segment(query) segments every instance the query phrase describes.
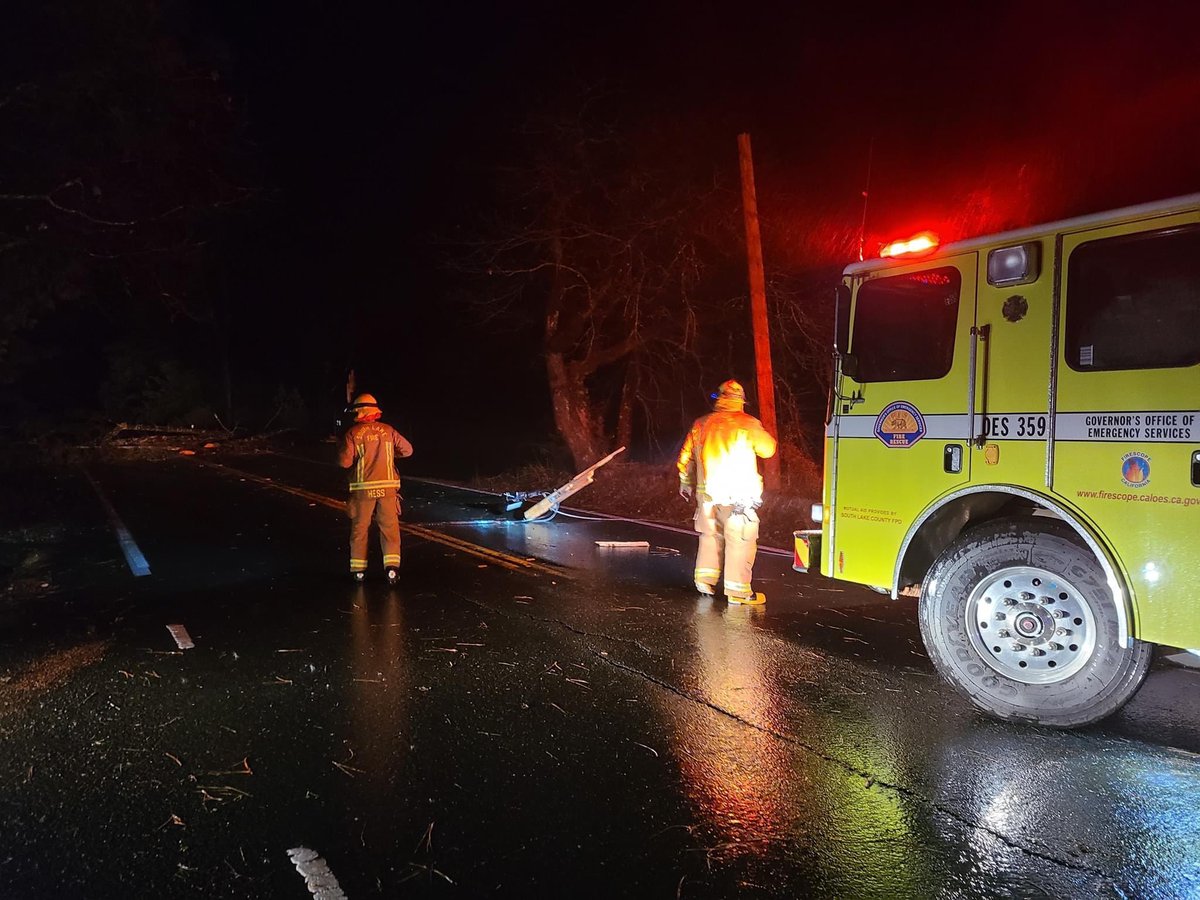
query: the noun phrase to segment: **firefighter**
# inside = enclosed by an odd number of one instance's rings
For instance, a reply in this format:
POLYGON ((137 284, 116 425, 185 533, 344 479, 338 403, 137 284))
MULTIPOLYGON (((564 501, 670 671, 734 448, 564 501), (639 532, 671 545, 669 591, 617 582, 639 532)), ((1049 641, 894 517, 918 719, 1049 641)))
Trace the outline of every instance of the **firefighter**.
POLYGON ((338 463, 350 472, 347 512, 351 520, 350 553, 350 570, 354 581, 363 582, 367 566, 369 528, 373 517, 378 527, 386 576, 389 583, 397 583, 400 560, 399 493, 400 482, 395 464, 395 457, 409 457, 414 452, 410 442, 390 426, 380 421, 382 413, 373 394, 361 394, 353 401, 354 423, 340 439, 338 454, 338 463))
POLYGON ((696 420, 687 436, 677 461, 680 480, 679 494, 689 502, 696 500, 694 526, 700 537, 694 575, 695 588, 702 594, 713 596, 724 566, 724 592, 729 602, 743 604, 764 603, 764 597, 751 589, 752 570, 757 548, 759 521, 756 509, 761 505, 763 486, 756 459, 772 457, 776 451, 776 441, 756 418, 744 412, 745 390, 737 381, 729 380, 722 383, 714 397, 714 411, 696 420))

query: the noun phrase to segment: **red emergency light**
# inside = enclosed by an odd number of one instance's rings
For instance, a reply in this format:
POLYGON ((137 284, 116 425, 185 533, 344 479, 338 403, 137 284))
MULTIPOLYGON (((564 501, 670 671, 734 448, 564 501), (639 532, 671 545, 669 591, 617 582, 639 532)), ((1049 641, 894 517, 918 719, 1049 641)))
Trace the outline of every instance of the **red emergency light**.
POLYGON ((907 239, 894 241, 882 247, 879 254, 883 258, 912 255, 930 252, 938 247, 938 239, 936 235, 930 232, 923 232, 907 239))

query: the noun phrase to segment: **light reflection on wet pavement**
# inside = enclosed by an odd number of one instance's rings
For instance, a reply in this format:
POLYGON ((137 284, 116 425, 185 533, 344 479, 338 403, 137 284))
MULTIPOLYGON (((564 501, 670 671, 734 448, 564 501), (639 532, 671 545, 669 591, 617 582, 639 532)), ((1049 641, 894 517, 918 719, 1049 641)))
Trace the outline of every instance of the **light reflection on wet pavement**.
MULTIPOLYGON (((123 619, 97 628, 108 644, 104 658, 0 713, 0 895, 8 896, 306 896, 285 849, 311 846, 326 860, 348 895, 969 897, 1088 896, 1186 897, 1200 895, 1200 713, 1196 673, 1161 668, 1126 711, 1099 728, 1074 733, 1022 728, 985 720, 936 678, 920 645, 912 604, 791 572, 788 557, 763 555, 757 570, 770 600, 765 608, 734 607, 689 591, 692 536, 613 521, 434 525, 490 518, 488 498, 409 480, 405 518, 491 548, 552 563, 564 574, 514 572, 407 534, 401 587, 347 585, 339 577, 345 519, 293 496, 182 462, 109 466, 98 473, 154 567, 154 577, 129 588, 135 602, 123 619), (198 648, 172 653, 168 622, 185 622, 198 648), (600 551, 595 540, 648 540, 655 552, 600 551)), ((261 456, 229 464, 336 498, 338 473, 300 462, 261 456)))

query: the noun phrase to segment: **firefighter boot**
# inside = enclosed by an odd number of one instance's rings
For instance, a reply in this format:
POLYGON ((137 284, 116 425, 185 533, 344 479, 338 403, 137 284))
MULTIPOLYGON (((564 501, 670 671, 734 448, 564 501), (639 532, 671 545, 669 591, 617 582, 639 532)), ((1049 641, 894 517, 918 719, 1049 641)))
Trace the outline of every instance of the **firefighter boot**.
POLYGON ((728 603, 736 605, 749 605, 751 606, 764 605, 766 601, 765 594, 758 592, 752 592, 749 596, 727 595, 727 599, 728 603))
POLYGON ((386 567, 386 578, 389 585, 394 585, 398 583, 399 576, 398 569, 392 566, 386 567))
POLYGON ((351 573, 352 581, 357 584, 362 584, 365 580, 365 572, 361 571, 355 571, 351 573))

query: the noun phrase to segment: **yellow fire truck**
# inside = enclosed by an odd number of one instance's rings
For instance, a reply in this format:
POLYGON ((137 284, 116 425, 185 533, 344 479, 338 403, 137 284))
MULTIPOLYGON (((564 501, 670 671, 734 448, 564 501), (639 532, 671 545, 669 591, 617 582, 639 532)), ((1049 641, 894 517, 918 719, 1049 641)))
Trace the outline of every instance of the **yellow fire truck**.
POLYGON ((920 585, 919 618, 925 645, 939 672, 982 709, 998 717, 1065 727, 1094 722, 1118 709, 1139 687, 1151 662, 1152 644, 1200 648, 1200 198, 1199 194, 938 247, 928 233, 884 248, 880 258, 849 265, 838 289, 833 390, 826 434, 823 504, 813 510, 821 531, 797 532, 796 567, 898 594, 920 585))

